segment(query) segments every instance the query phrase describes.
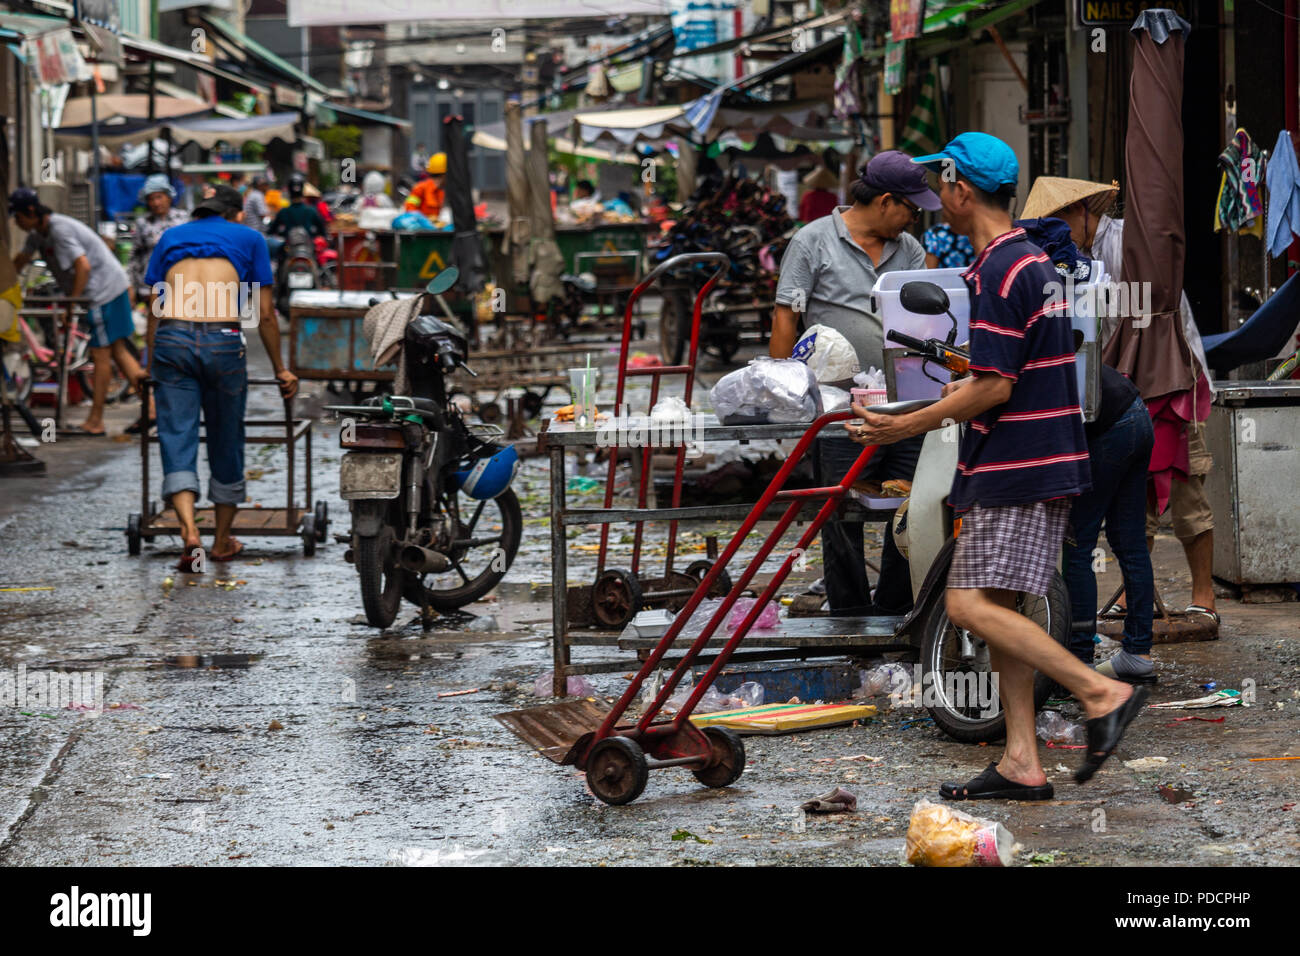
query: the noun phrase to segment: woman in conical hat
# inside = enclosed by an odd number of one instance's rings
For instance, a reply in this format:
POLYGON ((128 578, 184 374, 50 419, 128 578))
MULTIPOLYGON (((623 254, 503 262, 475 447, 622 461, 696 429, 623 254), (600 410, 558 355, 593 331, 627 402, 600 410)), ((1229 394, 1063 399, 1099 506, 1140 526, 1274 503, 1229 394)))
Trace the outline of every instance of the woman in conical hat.
MULTIPOLYGON (((1119 187, 1114 181, 1109 185, 1076 179, 1043 176, 1035 180, 1021 215, 1022 220, 1053 217, 1065 220, 1070 226, 1072 239, 1081 251, 1090 251, 1099 231, 1106 232, 1100 225, 1103 218, 1112 223, 1104 214, 1110 209, 1118 195, 1119 187)), ((1112 277, 1118 279, 1118 272, 1112 277)))

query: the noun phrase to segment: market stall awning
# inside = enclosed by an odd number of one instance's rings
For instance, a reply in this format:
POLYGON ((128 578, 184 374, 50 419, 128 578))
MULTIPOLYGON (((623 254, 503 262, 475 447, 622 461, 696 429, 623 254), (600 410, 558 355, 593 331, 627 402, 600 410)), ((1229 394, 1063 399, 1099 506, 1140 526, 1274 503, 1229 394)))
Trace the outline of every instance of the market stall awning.
POLYGON ((270 94, 270 87, 256 82, 240 74, 217 67, 211 60, 197 53, 138 37, 128 33, 122 33, 121 39, 124 50, 129 54, 145 59, 162 59, 192 68, 239 85, 260 94, 270 94))
POLYGON ((239 51, 258 59, 276 71, 292 79, 299 84, 325 96, 345 96, 344 91, 331 89, 271 51, 256 41, 237 30, 234 26, 217 16, 203 14, 201 19, 215 30, 239 51))
POLYGON ((611 140, 626 146, 638 142, 655 142, 681 135, 702 136, 709 140, 729 131, 745 141, 753 141, 760 133, 769 133, 787 138, 832 142, 853 139, 852 134, 839 128, 822 128, 821 123, 830 105, 821 101, 800 101, 765 104, 742 108, 720 107, 721 91, 716 91, 689 104, 673 107, 658 107, 573 114, 573 119, 579 126, 581 138, 588 143, 611 140))
MULTIPOLYGON (((644 158, 630 152, 623 152, 592 146, 581 145, 564 136, 550 136, 551 146, 556 152, 595 160, 633 165, 641 165, 644 158)), ((494 135, 478 129, 470 140, 474 146, 495 151, 507 151, 507 142, 504 136, 494 135)))
POLYGON ((337 121, 337 117, 329 117, 329 113, 340 114, 346 117, 362 120, 374 124, 388 125, 409 131, 412 127, 411 121, 406 119, 330 102, 322 102, 316 105, 316 120, 327 125, 337 121))
MULTIPOLYGON (((137 93, 133 94, 102 94, 97 96, 94 111, 101 125, 118 117, 131 120, 150 120, 150 95, 137 93)), ((200 101, 174 98, 166 95, 155 95, 153 99, 154 113, 152 119, 158 121, 184 116, 196 116, 210 112, 210 106, 200 101)), ((92 106, 90 96, 69 98, 64 105, 59 128, 86 126, 92 122, 92 106)))
POLYGON ((251 141, 266 145, 276 138, 291 144, 297 140, 296 126, 300 120, 299 112, 290 111, 242 118, 216 117, 188 120, 169 124, 172 137, 178 145, 193 142, 205 149, 212 149, 218 142, 224 142, 236 147, 251 141))

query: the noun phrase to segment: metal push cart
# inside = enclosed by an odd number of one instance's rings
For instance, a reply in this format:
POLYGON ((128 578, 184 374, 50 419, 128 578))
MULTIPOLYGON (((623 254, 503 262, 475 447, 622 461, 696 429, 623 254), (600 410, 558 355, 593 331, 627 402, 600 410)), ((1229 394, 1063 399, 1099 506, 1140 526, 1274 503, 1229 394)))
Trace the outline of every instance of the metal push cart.
MULTIPOLYGON (((313 508, 308 504, 297 505, 294 498, 297 467, 296 444, 300 438, 304 443, 304 502, 312 502, 312 422, 307 419, 295 419, 292 413, 293 399, 284 399, 284 419, 247 419, 244 425, 266 430, 245 438, 246 444, 281 444, 287 447, 286 504, 281 508, 239 507, 231 531, 246 536, 301 537, 304 556, 310 557, 315 554, 317 544, 325 541, 329 523, 327 502, 318 500, 313 508)), ((129 515, 127 529, 128 551, 132 556, 140 553, 142 541, 165 535, 178 535, 182 531, 174 509, 163 507, 150 497, 150 444, 159 441, 144 427, 141 431, 141 512, 129 515)), ((201 532, 209 532, 215 528, 215 513, 213 507, 195 508, 196 522, 201 532)), ((276 379, 249 380, 249 385, 278 386, 276 379)), ((146 380, 141 397, 143 407, 148 408, 148 384, 146 380)))

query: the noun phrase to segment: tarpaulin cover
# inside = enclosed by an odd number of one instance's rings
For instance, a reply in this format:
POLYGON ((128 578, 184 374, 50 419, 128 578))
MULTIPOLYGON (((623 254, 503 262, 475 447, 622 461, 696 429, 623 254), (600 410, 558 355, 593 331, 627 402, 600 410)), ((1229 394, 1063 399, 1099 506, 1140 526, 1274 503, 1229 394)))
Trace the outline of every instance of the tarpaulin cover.
MULTIPOLYGON (((126 173, 103 173, 101 177, 101 201, 106 215, 111 218, 119 213, 129 213, 141 204, 138 199, 138 194, 148 176, 144 174, 126 173)), ((173 178, 172 185, 179 197, 183 192, 184 184, 181 180, 173 178)))
POLYGON ((177 145, 193 142, 206 149, 211 149, 219 142, 225 142, 239 147, 246 142, 253 141, 266 145, 277 138, 289 143, 296 141, 297 137, 295 126, 299 120, 299 112, 289 111, 240 118, 218 117, 169 123, 172 136, 177 145))

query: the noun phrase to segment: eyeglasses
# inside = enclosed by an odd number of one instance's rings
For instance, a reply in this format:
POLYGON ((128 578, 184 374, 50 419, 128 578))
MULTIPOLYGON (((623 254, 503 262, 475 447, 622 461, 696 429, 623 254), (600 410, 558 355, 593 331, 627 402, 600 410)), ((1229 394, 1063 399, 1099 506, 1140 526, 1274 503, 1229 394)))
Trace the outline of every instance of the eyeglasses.
POLYGON ((895 201, 907 207, 911 214, 911 221, 915 222, 921 217, 923 210, 918 206, 903 197, 891 194, 891 198, 895 201))

